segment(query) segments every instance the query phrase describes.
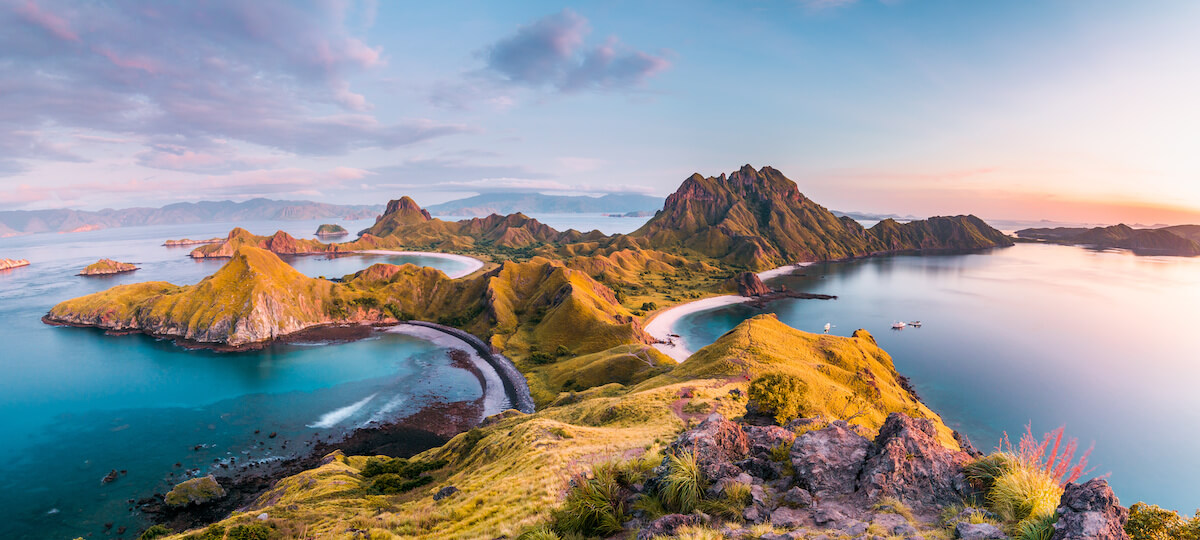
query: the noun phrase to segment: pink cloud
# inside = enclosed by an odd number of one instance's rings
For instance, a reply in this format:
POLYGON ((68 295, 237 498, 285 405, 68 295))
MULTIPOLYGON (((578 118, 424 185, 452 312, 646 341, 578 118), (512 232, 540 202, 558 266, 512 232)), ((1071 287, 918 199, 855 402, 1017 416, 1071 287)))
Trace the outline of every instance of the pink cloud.
POLYGON ((93 51, 103 56, 116 66, 129 69, 138 69, 151 74, 156 74, 160 71, 158 64, 149 58, 141 57, 123 57, 109 49, 102 47, 94 47, 93 51))
POLYGON ((66 41, 81 42, 80 38, 71 28, 66 20, 50 12, 43 11, 31 0, 27 0, 22 4, 17 5, 14 11, 30 22, 43 28, 60 39, 66 41))

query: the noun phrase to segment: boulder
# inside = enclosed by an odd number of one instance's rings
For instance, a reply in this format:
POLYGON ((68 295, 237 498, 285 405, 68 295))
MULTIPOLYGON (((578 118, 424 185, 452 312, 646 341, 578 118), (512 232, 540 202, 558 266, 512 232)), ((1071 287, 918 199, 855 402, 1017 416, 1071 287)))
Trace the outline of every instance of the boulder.
POLYGON ((771 524, 776 527, 787 528, 791 529, 803 526, 810 521, 810 515, 808 511, 782 506, 771 513, 770 520, 771 524))
POLYGON ((680 435, 671 446, 671 451, 678 454, 694 452, 701 470, 709 480, 714 482, 727 477, 737 476, 743 472, 733 463, 748 458, 749 444, 746 434, 739 425, 727 419, 718 413, 714 413, 704 420, 699 426, 680 435))
POLYGON ((459 489, 453 486, 448 486, 441 489, 433 496, 433 500, 437 501, 448 497, 458 492, 459 489))
POLYGON ((856 432, 845 422, 839 420, 822 429, 805 433, 796 439, 791 451, 791 458, 797 484, 817 497, 848 494, 855 492, 856 480, 871 447, 871 442, 856 432))
POLYGON ((971 491, 962 469, 971 459, 967 453, 948 449, 939 442, 934 424, 928 419, 915 419, 900 413, 891 413, 885 421, 869 452, 860 477, 860 488, 871 501, 884 497, 895 497, 912 506, 932 508, 958 503, 971 491))
POLYGON ((812 506, 813 502, 813 498, 811 494, 802 488, 794 487, 784 493, 782 498, 783 504, 789 506, 796 508, 803 508, 812 506))
POLYGON ((705 519, 699 515, 668 514, 653 521, 649 525, 638 532, 637 540, 646 540, 659 537, 673 536, 678 529, 687 526, 703 525, 705 519))
POLYGON ((795 433, 782 427, 773 425, 761 426, 747 425, 742 427, 749 443, 751 454, 756 455, 769 456, 771 451, 782 445, 791 445, 796 437, 795 433))
POLYGON ((966 540, 1000 540, 1008 538, 1001 529, 994 525, 987 523, 972 524, 964 522, 960 522, 955 527, 955 538, 966 540))
POLYGON ((890 535, 901 536, 905 537, 914 535, 918 533, 917 529, 903 516, 893 513, 877 513, 870 518, 871 525, 882 529, 890 535))
POLYGON ((1066 486, 1057 510, 1058 519, 1054 526, 1053 540, 1129 540, 1124 528, 1129 516, 1129 510, 1119 505, 1119 501, 1106 481, 1101 479, 1093 479, 1083 484, 1070 483, 1066 486))

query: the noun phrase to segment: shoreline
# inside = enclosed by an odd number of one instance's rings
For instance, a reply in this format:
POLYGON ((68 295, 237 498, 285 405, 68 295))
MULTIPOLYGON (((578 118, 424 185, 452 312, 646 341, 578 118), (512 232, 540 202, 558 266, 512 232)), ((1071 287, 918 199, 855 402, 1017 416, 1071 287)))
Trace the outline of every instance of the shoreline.
POLYGON ((437 252, 407 251, 381 250, 360 250, 349 253, 381 255, 422 256, 442 259, 464 263, 469 267, 466 269, 453 272, 444 272, 452 279, 457 279, 472 274, 485 266, 483 261, 470 256, 437 252))
MULTIPOLYGON (((660 342, 652 345, 657 349, 680 364, 696 352, 687 347, 682 341, 678 341, 671 335, 678 335, 674 327, 683 317, 695 313, 729 305, 753 302, 762 299, 755 297, 746 297, 735 295, 723 295, 691 301, 671 307, 653 317, 644 327, 645 332, 660 342)), ((757 273, 760 280, 765 281, 777 277, 790 274, 813 263, 796 263, 757 273)))
POLYGON ((513 401, 501 376, 489 362, 482 357, 473 345, 452 334, 425 326, 402 323, 380 331, 408 335, 454 350, 461 350, 468 356, 467 360, 473 367, 472 371, 480 381, 483 393, 481 400, 483 409, 481 419, 496 414, 513 407, 513 401))
POLYGON ((503 355, 493 351, 490 346, 478 338, 462 330, 430 322, 413 320, 403 322, 395 328, 406 326, 424 328, 445 335, 467 345, 472 348, 478 357, 489 365, 498 378, 507 397, 508 407, 527 414, 535 412, 536 408, 528 387, 528 383, 524 376, 515 366, 512 361, 503 355))

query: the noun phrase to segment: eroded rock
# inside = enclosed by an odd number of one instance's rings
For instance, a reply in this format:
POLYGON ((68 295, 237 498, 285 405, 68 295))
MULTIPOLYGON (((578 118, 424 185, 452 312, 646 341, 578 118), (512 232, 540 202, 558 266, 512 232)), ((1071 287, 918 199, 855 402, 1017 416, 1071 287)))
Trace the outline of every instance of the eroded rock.
POLYGON ((1093 479, 1083 484, 1068 484, 1060 500, 1060 504, 1057 510, 1058 516, 1052 540, 1129 540, 1124 528, 1129 516, 1129 511, 1120 505, 1119 501, 1106 481, 1102 479, 1093 479))
POLYGON ((796 482, 801 487, 818 497, 847 494, 854 492, 859 473, 871 447, 871 442, 853 430, 843 421, 835 421, 825 428, 805 433, 796 439, 791 451, 791 456, 796 482))
POLYGON ((969 485, 962 471, 963 466, 972 460, 967 453, 948 449, 938 441, 936 428, 930 419, 915 419, 899 413, 891 413, 881 428, 868 455, 861 474, 860 488, 871 501, 884 497, 895 497, 912 506, 939 507, 960 502, 969 492, 969 485))

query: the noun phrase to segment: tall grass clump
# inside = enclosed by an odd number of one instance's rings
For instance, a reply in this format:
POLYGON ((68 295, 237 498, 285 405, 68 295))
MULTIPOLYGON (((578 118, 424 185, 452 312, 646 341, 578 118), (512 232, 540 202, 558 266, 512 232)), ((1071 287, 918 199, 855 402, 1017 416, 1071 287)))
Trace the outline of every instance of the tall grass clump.
POLYGON ((694 448, 692 451, 673 454, 668 459, 668 471, 660 487, 661 497, 663 504, 671 509, 685 514, 690 513, 699 507, 707 485, 707 481, 698 463, 694 448))
POLYGON ((1057 516, 1054 512, 1034 518, 1031 518, 1021 522, 1017 525, 1014 537, 1018 540, 1051 540, 1054 533, 1054 525, 1057 520, 1057 516))
POLYGON ((565 536, 573 534, 608 536, 621 531, 623 523, 628 520, 627 500, 632 493, 630 486, 644 481, 653 467, 647 459, 604 463, 594 466, 590 474, 580 474, 573 477, 564 504, 554 515, 554 532, 561 533, 565 536))

